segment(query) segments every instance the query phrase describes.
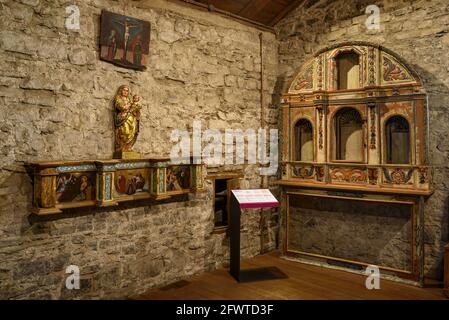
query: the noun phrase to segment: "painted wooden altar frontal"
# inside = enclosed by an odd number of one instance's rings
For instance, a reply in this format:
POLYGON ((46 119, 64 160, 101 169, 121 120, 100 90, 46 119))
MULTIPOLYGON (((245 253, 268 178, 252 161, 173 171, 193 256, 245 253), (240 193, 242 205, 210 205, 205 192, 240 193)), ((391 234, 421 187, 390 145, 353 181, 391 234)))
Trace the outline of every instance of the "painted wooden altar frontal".
POLYGON ((163 159, 107 160, 44 162, 31 162, 26 165, 33 177, 34 187, 33 205, 32 212, 38 215, 44 215, 60 213, 62 209, 93 206, 103 207, 116 205, 121 202, 134 200, 149 199, 157 200, 170 198, 171 196, 193 192, 203 191, 204 187, 203 165, 171 165, 168 158, 163 159))

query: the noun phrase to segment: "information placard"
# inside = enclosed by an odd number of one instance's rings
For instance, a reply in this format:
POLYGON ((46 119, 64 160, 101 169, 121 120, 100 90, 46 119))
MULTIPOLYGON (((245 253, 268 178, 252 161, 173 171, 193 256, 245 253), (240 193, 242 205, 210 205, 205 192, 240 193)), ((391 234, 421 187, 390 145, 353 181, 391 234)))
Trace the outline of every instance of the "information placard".
POLYGON ((274 208, 280 206, 278 201, 271 192, 270 190, 266 189, 253 189, 249 190, 231 190, 237 200, 239 204, 241 209, 248 208, 274 208))
POLYGON ((232 190, 231 202, 230 241, 230 273, 237 281, 242 282, 279 279, 287 277, 282 271, 275 267, 240 270, 240 249, 241 215, 241 209, 250 208, 275 208, 279 206, 279 202, 268 189, 254 189, 250 190, 232 190))

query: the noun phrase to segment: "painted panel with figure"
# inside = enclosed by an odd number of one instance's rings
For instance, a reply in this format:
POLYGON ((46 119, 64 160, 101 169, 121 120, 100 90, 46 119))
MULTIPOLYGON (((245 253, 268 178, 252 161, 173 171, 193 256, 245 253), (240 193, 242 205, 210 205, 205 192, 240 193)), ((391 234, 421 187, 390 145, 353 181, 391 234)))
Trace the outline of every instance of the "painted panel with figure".
POLYGON ((150 168, 143 168, 145 169, 133 170, 120 170, 116 172, 115 179, 115 192, 117 196, 129 195, 133 195, 137 193, 150 192, 150 185, 149 181, 150 173, 150 168))
POLYGON ((82 172, 84 173, 62 173, 57 176, 56 181, 56 199, 58 203, 67 202, 72 202, 89 201, 95 199, 95 173, 82 172))
POLYGON ((139 70, 145 70, 149 53, 150 31, 150 24, 149 22, 103 10, 101 17, 101 32, 100 41, 101 51, 100 55, 101 59, 122 67, 139 70))
POLYGON ((166 182, 167 188, 167 192, 180 191, 190 188, 190 166, 177 166, 175 167, 171 167, 167 168, 167 173, 166 177, 167 183, 166 182))

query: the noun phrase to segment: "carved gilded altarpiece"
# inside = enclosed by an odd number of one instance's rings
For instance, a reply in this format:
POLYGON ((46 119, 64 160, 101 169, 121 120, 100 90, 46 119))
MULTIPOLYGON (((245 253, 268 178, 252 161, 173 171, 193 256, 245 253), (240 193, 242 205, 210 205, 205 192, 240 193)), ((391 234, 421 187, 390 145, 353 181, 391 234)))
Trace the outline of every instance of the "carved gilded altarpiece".
POLYGON ((284 199, 282 208, 284 213, 284 254, 327 263, 339 263, 345 266, 365 266, 378 263, 383 271, 422 284, 423 278, 423 240, 424 202, 432 193, 431 181, 432 173, 427 161, 428 120, 426 93, 418 74, 397 55, 382 46, 358 42, 334 46, 320 51, 300 68, 282 99, 282 178, 278 183, 283 187, 284 199), (354 243, 360 240, 351 236, 359 233, 375 242, 379 242, 379 252, 370 256, 354 243), (305 148, 305 140, 300 140, 297 132, 306 132, 299 127, 306 121, 313 131, 312 147, 305 148), (317 238, 321 231, 323 235, 330 234, 338 235, 325 243, 317 238), (345 252, 338 249, 339 241, 346 237, 352 240, 340 243, 349 246, 345 252), (387 249, 390 245, 396 257, 403 257, 401 261, 393 259, 387 249), (335 229, 340 223, 336 218, 352 220, 335 229), (345 200, 353 205, 348 207, 343 203, 338 207, 339 200, 345 200), (380 208, 391 208, 390 212, 380 209, 376 212, 373 202, 380 208), (317 203, 318 208, 306 207, 309 202, 317 203), (297 154, 311 153, 300 159, 297 154), (334 205, 323 205, 324 201, 331 201, 334 205), (353 230, 341 231, 353 224, 353 230), (336 214, 328 216, 329 210, 335 210, 336 214), (384 225, 384 232, 375 232, 384 225), (353 249, 360 252, 351 256, 353 249))

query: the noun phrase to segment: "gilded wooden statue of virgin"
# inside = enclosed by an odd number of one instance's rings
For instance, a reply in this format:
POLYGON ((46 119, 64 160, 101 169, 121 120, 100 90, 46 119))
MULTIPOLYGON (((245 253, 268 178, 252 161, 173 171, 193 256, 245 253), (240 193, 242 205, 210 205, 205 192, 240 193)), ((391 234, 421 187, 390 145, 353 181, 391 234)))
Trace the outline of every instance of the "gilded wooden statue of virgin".
POLYGON ((140 121, 141 99, 138 95, 134 95, 131 100, 131 94, 128 86, 125 85, 120 86, 114 99, 115 119, 114 117, 115 129, 115 150, 114 157, 123 159, 130 158, 138 158, 140 157, 138 153, 133 151, 132 149, 138 137, 140 121))

